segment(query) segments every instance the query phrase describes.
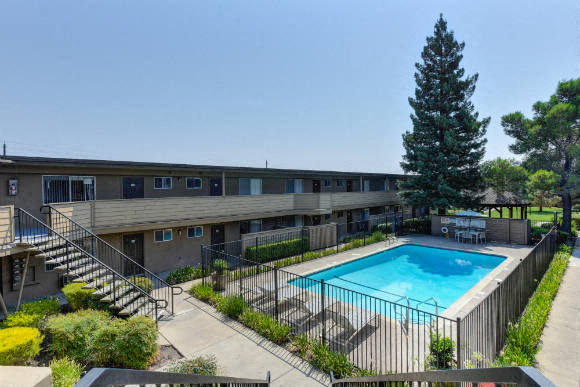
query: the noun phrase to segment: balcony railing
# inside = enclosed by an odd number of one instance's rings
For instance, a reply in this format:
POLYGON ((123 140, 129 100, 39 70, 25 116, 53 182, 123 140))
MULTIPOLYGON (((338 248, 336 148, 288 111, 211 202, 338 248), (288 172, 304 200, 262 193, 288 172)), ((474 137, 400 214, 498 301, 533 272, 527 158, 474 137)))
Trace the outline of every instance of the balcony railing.
POLYGON ((399 199, 395 191, 374 191, 368 192, 293 194, 273 194, 238 196, 213 196, 104 200, 51 204, 57 209, 85 227, 110 232, 131 230, 134 226, 161 224, 180 226, 187 224, 192 225, 197 221, 200 225, 208 221, 215 222, 252 219, 267 217, 290 215, 328 214, 333 210, 379 206, 398 203, 399 199))

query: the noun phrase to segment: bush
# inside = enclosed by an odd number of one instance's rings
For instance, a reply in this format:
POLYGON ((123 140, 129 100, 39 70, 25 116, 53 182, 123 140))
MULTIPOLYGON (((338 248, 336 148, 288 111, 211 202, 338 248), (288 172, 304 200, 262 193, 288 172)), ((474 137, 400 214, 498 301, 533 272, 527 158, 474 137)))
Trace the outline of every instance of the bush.
POLYGON ((147 293, 150 294, 153 288, 152 282, 151 279, 145 277, 139 276, 132 276, 129 280, 129 281, 137 286, 147 293))
POLYGON ((234 319, 238 319, 238 318, 247 307, 245 302, 242 297, 238 296, 227 296, 220 299, 217 304, 217 310, 222 313, 234 319))
POLYGON ((39 328, 44 322, 46 318, 50 315, 58 314, 60 310, 60 306, 57 299, 46 298, 44 299, 26 303, 22 305, 22 310, 10 314, 6 320, 2 323, 2 327, 6 328, 9 327, 32 327, 39 328))
POLYGON ((310 246, 309 237, 305 237, 303 238, 296 238, 285 241, 275 242, 259 245, 256 257, 256 246, 248 247, 245 250, 245 259, 256 261, 256 258, 258 262, 268 262, 273 260, 302 254, 303 250, 305 251, 309 250, 310 246))
POLYGON ((186 267, 179 268, 174 270, 169 273, 165 281, 173 285, 190 281, 194 279, 201 278, 203 274, 202 268, 198 266, 195 267, 191 266, 184 266, 186 267))
POLYGON ((429 353, 427 360, 429 366, 436 369, 450 369, 453 365, 453 355, 455 347, 455 342, 448 337, 442 337, 436 332, 430 334, 429 353))
POLYGON ((431 234, 431 219, 428 217, 423 219, 415 218, 407 219, 403 221, 403 232, 406 233, 431 234))
POLYGON ((255 312, 248 308, 246 308, 240 316, 239 319, 243 324, 254 330, 274 343, 281 344, 288 341, 291 330, 289 326, 284 324, 280 324, 269 316, 261 313, 255 312))
POLYGON ((561 245, 555 255, 547 270, 533 295, 529 300, 524 312, 517 322, 509 324, 506 335, 506 343, 502 351, 496 360, 496 365, 501 366, 533 366, 535 362, 535 356, 538 350, 538 344, 545 324, 552 306, 552 302, 558 291, 561 280, 565 272, 571 252, 571 248, 565 245, 561 245))
POLYGON ((214 292, 211 284, 197 284, 191 287, 190 294, 202 301, 207 303, 216 304, 221 297, 214 292))
POLYGON ((197 357, 193 359, 188 359, 180 360, 168 367, 166 371, 169 372, 186 374, 207 375, 213 376, 217 375, 218 366, 216 358, 212 355, 213 356, 203 356, 197 357))
POLYGON ((37 328, 23 327, 11 327, 13 328, 0 329, 0 365, 24 365, 29 360, 33 359, 40 351, 40 345, 43 341, 43 337, 37 328))
POLYGON ((317 340, 315 340, 311 345, 312 357, 311 361, 314 366, 328 373, 333 372, 336 378, 351 377, 355 372, 356 368, 353 364, 349 362, 347 356, 341 353, 335 352, 329 349, 327 345, 317 340))
POLYGON ((62 289, 70 308, 73 311, 89 308, 94 302, 91 294, 96 290, 92 289, 82 289, 87 283, 73 283, 66 284, 62 289))
POLYGON ((52 383, 54 387, 73 387, 80 379, 82 374, 83 368, 80 364, 66 357, 60 359, 54 359, 50 362, 50 366, 52 374, 52 383))
POLYGON ((224 274, 227 270, 229 266, 227 262, 228 261, 226 261, 222 259, 218 259, 214 261, 212 265, 212 269, 215 273, 219 275, 224 274))
POLYGON ((140 369, 144 369, 155 360, 158 352, 158 348, 157 343, 158 333, 155 321, 148 317, 144 316, 134 316, 126 320, 119 320, 123 322, 120 324, 119 333, 113 344, 114 352, 112 363, 122 368, 140 369))
POLYGON ((80 310, 80 311, 63 315, 59 315, 49 318, 46 324, 45 331, 51 336, 52 340, 49 348, 54 355, 59 358, 67 356, 73 360, 80 362, 84 364, 93 354, 90 345, 90 339, 98 329, 111 323, 111 316, 107 313, 103 311, 89 310, 80 310))

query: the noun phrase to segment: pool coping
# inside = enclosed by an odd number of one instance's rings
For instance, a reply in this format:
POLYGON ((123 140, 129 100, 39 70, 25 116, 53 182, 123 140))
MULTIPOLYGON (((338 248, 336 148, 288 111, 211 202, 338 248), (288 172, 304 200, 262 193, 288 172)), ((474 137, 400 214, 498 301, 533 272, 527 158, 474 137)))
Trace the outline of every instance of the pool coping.
POLYGON ((305 277, 324 270, 358 260, 404 245, 413 245, 451 250, 504 257, 503 261, 444 310, 439 316, 455 321, 458 317, 462 318, 467 314, 495 289, 517 266, 525 256, 517 257, 514 250, 524 248, 526 252, 530 251, 534 246, 510 245, 490 243, 483 245, 467 245, 448 247, 449 246, 434 245, 430 238, 437 238, 438 243, 442 241, 442 237, 430 237, 428 241, 412 236, 406 236, 387 246, 382 242, 351 250, 345 251, 343 256, 333 255, 284 268, 284 270, 305 277), (477 250, 488 246, 500 248, 506 251, 501 253, 488 253, 477 250), (315 268, 306 268, 316 264, 315 268), (514 251, 510 253, 510 248, 514 251))

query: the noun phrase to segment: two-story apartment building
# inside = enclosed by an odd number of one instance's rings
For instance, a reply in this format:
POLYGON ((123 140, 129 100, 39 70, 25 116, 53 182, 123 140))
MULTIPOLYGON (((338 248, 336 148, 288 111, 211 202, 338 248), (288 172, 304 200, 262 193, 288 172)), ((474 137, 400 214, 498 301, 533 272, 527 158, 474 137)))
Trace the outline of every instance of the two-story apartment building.
MULTIPOLYGON (((11 206, 24 209, 34 216, 44 221, 40 206, 51 205, 135 260, 154 272, 163 272, 177 267, 199 263, 201 245, 221 243, 240 239, 242 235, 281 228, 355 222, 389 210, 412 212, 411 208, 404 207, 397 193, 397 182, 403 175, 389 174, 195 165, 8 156, 0 159, 0 193, 0 206, 11 206)), ((10 278, 15 269, 8 259, 3 259, 0 274, 3 293, 10 293, 14 282, 10 278)), ((50 267, 37 260, 29 282, 31 288, 51 277, 50 267)), ((48 292, 45 284, 29 294, 48 292)))

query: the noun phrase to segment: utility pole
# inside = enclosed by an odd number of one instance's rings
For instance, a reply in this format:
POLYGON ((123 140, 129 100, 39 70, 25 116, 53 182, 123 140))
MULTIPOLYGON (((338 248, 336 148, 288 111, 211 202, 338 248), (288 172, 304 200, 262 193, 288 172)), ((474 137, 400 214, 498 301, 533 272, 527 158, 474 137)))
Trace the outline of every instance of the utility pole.
POLYGON ((266 160, 265 165, 266 170, 268 167, 268 160, 266 160))
POLYGON ((3 156, 5 159, 6 155, 6 143, 4 140, 3 145, 3 156))

